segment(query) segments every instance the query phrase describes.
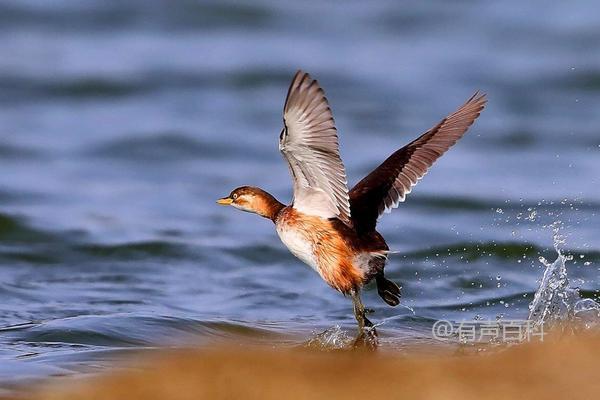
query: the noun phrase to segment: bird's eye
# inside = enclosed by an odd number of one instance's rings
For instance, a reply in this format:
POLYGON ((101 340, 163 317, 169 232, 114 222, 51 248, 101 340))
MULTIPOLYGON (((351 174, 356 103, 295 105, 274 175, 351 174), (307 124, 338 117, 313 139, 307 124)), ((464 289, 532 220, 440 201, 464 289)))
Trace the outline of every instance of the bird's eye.
POLYGON ((238 195, 239 194, 233 194, 232 198, 235 200, 236 198, 237 200, 238 195))

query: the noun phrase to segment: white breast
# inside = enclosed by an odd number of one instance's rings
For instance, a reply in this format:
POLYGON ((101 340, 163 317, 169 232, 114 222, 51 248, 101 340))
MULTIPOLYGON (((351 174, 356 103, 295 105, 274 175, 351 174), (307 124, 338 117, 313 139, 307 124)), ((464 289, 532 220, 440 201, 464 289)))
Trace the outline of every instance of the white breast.
POLYGON ((307 240, 302 234, 293 229, 288 226, 278 226, 277 229, 278 234, 281 240, 291 252, 294 255, 312 268, 318 272, 317 260, 314 254, 312 243, 307 240))

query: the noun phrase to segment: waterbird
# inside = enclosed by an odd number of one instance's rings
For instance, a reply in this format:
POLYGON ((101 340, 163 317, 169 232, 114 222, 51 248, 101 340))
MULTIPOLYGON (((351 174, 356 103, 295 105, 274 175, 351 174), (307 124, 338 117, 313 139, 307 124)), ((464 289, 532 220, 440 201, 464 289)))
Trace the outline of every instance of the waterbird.
POLYGON ((391 307, 400 304, 401 287, 384 277, 384 269, 390 250, 383 237, 376 229, 377 221, 382 214, 398 207, 436 160, 461 138, 483 110, 487 101, 484 93, 476 92, 460 107, 413 141, 393 153, 349 191, 345 168, 340 156, 337 131, 329 103, 319 82, 300 69, 293 78, 288 90, 283 111, 283 127, 279 136, 279 149, 287 162, 293 181, 293 198, 291 204, 286 206, 269 193, 257 187, 243 186, 236 188, 226 197, 217 200, 217 204, 229 206, 267 218, 274 222, 279 237, 292 254, 314 269, 328 285, 352 299, 354 314, 360 333, 373 329, 360 295, 362 287, 374 279, 379 296, 391 307))

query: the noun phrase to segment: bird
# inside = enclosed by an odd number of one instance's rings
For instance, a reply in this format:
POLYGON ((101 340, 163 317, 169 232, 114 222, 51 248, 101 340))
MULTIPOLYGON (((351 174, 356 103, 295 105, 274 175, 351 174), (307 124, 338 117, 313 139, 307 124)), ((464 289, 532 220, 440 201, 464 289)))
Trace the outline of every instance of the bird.
POLYGON ((349 191, 345 168, 340 155, 338 137, 332 111, 323 89, 308 73, 298 70, 294 76, 288 90, 283 109, 283 127, 279 136, 279 149, 287 163, 293 182, 293 199, 287 206, 259 187, 243 186, 234 189, 228 196, 218 199, 217 203, 255 214, 271 220, 280 239, 292 254, 316 271, 329 286, 352 299, 354 316, 357 322, 359 334, 375 327, 366 315, 368 311, 361 300, 361 290, 368 283, 375 279, 378 294, 390 307, 400 304, 401 287, 385 277, 384 270, 390 251, 385 239, 376 229, 378 218, 400 205, 436 160, 461 138, 478 117, 487 103, 486 95, 477 91, 461 106, 414 140, 393 153, 349 191))

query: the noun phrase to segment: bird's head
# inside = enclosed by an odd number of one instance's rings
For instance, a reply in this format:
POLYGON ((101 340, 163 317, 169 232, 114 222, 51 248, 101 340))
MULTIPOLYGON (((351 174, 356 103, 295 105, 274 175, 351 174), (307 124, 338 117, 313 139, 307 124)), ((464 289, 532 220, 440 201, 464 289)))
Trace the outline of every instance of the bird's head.
POLYGON ((221 205, 232 206, 240 210, 257 214, 267 218, 273 218, 273 215, 281 209, 283 205, 267 192, 259 188, 247 186, 243 186, 235 189, 226 197, 217 200, 217 203, 221 205))

